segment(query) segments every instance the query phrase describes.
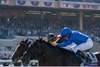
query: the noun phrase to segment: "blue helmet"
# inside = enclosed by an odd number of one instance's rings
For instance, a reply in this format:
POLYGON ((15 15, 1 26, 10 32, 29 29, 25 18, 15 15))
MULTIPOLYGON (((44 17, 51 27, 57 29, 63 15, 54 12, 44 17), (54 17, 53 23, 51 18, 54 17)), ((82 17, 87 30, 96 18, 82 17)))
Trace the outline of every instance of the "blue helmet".
POLYGON ((72 30, 70 28, 66 27, 64 27, 61 31, 61 33, 60 33, 62 37, 66 36, 72 33, 72 30))
POLYGON ((53 33, 49 33, 47 37, 50 38, 54 38, 56 35, 53 33))

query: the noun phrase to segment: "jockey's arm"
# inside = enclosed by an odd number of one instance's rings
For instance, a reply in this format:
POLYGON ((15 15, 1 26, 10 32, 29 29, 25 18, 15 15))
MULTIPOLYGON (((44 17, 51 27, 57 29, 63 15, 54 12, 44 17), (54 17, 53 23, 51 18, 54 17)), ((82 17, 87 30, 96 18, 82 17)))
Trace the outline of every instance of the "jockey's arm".
POLYGON ((54 46, 58 44, 57 42, 61 39, 59 38, 58 38, 54 41, 49 43, 53 44, 51 45, 54 46))
POLYGON ((64 47, 71 44, 72 43, 72 39, 70 37, 70 39, 63 42, 62 43, 54 44, 52 45, 55 46, 64 47))
POLYGON ((70 44, 72 42, 68 41, 64 41, 66 42, 56 44, 55 46, 64 47, 70 44))
POLYGON ((53 44, 57 44, 57 42, 58 42, 60 38, 58 38, 54 41, 50 43, 53 44))

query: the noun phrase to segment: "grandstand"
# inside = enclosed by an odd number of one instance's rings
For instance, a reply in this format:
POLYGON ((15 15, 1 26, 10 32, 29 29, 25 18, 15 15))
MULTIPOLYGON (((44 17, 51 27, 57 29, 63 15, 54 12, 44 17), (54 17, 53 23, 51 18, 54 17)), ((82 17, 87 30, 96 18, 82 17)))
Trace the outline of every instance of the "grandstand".
MULTIPOLYGON (((81 31, 81 32, 85 33, 91 37, 94 41, 95 47, 90 51, 98 51, 100 46, 100 4, 100 0, 0 0, 0 47, 7 47, 7 50, 8 48, 10 52, 9 53, 14 50, 17 44, 18 43, 22 40, 28 38, 26 37, 38 38, 36 37, 41 36, 45 37, 49 32, 53 32, 57 34, 59 34, 61 28, 65 27, 63 26, 68 26, 75 30, 81 31), (95 48, 96 46, 96 50, 95 48)), ((0 51, 2 54, 1 50, 0 51)))

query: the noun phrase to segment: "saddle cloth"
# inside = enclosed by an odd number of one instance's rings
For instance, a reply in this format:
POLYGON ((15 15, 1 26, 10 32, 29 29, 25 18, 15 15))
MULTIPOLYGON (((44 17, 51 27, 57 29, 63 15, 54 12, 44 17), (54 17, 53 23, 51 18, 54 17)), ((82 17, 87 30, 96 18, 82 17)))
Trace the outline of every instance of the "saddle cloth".
POLYGON ((86 65, 85 64, 83 62, 81 65, 83 66, 83 65, 84 64, 85 65, 84 66, 88 67, 86 66, 97 66, 98 65, 98 61, 96 55, 90 52, 87 52, 86 54, 92 61, 90 64, 86 65))

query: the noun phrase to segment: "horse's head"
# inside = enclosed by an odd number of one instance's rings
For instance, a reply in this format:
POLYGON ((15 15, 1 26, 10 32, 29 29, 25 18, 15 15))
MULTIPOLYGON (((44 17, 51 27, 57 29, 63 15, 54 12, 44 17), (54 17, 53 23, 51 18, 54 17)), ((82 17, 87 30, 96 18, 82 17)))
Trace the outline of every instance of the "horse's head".
POLYGON ((28 39, 24 41, 21 41, 17 46, 14 52, 11 57, 11 58, 13 62, 17 62, 22 56, 29 46, 31 42, 28 41, 28 39))
POLYGON ((36 39, 32 45, 31 43, 31 45, 28 49, 24 54, 21 59, 24 64, 28 64, 30 60, 35 59, 40 59, 40 57, 43 58, 40 56, 43 56, 45 52, 45 46, 43 46, 48 44, 44 44, 47 42, 40 40, 42 39, 37 39, 37 41, 36 39))

